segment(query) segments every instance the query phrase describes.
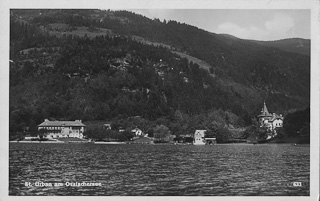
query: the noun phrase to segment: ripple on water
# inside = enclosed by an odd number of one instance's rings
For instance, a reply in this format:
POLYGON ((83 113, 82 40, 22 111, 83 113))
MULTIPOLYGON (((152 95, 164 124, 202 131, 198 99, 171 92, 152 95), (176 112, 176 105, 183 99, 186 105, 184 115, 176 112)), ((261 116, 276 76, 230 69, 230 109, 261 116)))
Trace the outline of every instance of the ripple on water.
POLYGON ((225 145, 207 146, 133 145, 103 145, 99 146, 92 144, 15 144, 11 143, 9 157, 9 195, 16 195, 187 195, 212 195, 216 196, 231 195, 309 195, 310 147, 299 147, 283 145, 225 145), (24 186, 24 182, 35 182, 37 181, 57 183, 55 182, 98 182, 103 186, 89 187, 72 187, 62 186, 46 187, 24 186), (297 181, 304 182, 301 188, 293 187, 292 183, 297 181))

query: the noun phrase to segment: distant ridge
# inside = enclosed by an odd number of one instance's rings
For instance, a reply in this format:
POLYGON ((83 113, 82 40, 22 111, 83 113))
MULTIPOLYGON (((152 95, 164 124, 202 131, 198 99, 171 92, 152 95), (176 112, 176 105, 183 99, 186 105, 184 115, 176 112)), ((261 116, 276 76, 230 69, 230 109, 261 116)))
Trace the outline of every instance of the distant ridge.
POLYGON ((218 34, 227 38, 234 39, 241 39, 239 38, 238 38, 235 36, 228 34, 218 34))
POLYGON ((309 39, 295 38, 291 38, 289 39, 285 39, 273 41, 260 41, 250 40, 253 42, 258 43, 256 44, 272 47, 274 47, 284 51, 296 53, 304 55, 310 56, 310 41, 309 39))
POLYGON ((262 41, 254 40, 242 39, 232 35, 228 34, 220 34, 218 35, 222 36, 227 39, 232 40, 240 40, 253 42, 260 45, 277 48, 283 51, 301 54, 301 55, 305 55, 310 56, 310 39, 294 38, 283 39, 279 40, 269 41, 262 41))

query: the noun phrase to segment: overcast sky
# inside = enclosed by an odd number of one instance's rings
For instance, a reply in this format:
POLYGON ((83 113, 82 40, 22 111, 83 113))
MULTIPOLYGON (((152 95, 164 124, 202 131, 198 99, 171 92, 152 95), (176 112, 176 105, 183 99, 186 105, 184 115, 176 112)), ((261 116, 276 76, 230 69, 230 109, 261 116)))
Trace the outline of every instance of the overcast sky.
POLYGON ((310 10, 298 10, 289 9, 285 10, 273 9, 263 10, 227 9, 229 10, 223 9, 141 9, 137 10, 129 10, 152 19, 158 17, 161 21, 166 20, 172 20, 196 26, 202 29, 215 33, 225 33, 244 39, 262 40, 266 41, 283 39, 288 38, 299 38, 310 39, 310 10))

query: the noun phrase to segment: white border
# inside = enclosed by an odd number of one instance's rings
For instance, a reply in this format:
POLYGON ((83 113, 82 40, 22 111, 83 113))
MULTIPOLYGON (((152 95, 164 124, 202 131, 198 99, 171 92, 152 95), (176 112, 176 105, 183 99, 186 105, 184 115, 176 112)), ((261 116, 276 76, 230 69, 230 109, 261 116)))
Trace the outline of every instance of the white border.
POLYGON ((159 200, 183 200, 187 199, 216 200, 255 200, 259 199, 260 201, 265 200, 318 200, 319 188, 319 105, 319 80, 320 76, 319 69, 319 46, 320 48, 319 35, 320 20, 319 13, 319 0, 214 0, 152 0, 89 0, 58 0, 54 1, 32 0, 2 0, 0 3, 0 37, 0 51, 1 55, 0 66, 0 86, 2 97, 0 100, 1 105, 0 116, 1 135, 0 170, 1 171, 0 200, 41 200, 45 199, 54 200, 86 200, 90 199, 101 200, 118 200, 122 199, 139 200, 148 200, 152 199, 159 200), (310 169, 311 173, 310 178, 310 197, 301 196, 297 197, 275 196, 266 196, 236 197, 232 196, 222 197, 217 196, 199 197, 187 196, 189 197, 158 197, 154 196, 132 197, 119 197, 115 196, 101 197, 97 196, 93 197, 73 197, 65 196, 61 197, 15 196, 8 196, 8 177, 9 173, 8 158, 8 127, 9 123, 8 119, 9 109, 9 70, 8 66, 9 54, 9 10, 15 8, 50 8, 54 9, 59 8, 72 8, 123 9, 311 9, 311 73, 311 140, 310 169))

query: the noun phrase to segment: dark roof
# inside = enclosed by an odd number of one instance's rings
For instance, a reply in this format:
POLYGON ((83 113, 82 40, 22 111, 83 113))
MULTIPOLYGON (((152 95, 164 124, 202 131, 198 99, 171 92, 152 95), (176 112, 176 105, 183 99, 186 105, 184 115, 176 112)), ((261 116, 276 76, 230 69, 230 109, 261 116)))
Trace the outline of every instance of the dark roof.
POLYGON ((85 125, 80 121, 82 120, 68 121, 50 121, 46 119, 43 123, 39 124, 38 127, 43 126, 41 127, 57 126, 87 126, 85 125))
POLYGON ((142 131, 142 130, 138 128, 134 128, 134 129, 130 131, 133 132, 142 131))
POLYGON ((277 115, 275 115, 270 119, 268 120, 272 122, 275 121, 273 120, 279 119, 283 120, 283 117, 276 114, 277 115))

